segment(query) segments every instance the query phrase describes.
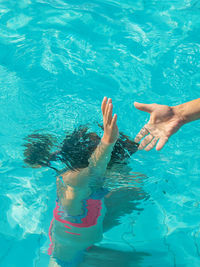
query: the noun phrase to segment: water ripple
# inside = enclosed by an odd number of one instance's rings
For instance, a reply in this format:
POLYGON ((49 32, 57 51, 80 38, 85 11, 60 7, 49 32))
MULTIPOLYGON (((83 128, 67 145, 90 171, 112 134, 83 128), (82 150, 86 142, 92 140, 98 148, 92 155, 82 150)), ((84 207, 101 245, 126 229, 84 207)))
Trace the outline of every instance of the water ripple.
MULTIPOLYGON (((43 212, 49 216, 50 210, 48 203, 55 200, 45 194, 53 195, 55 191, 52 175, 45 172, 32 172, 28 169, 22 168, 23 154, 21 146, 26 135, 40 129, 55 134, 62 139, 66 131, 72 131, 76 126, 90 122, 97 132, 97 122, 102 122, 100 105, 103 95, 112 96, 115 111, 118 115, 118 127, 133 138, 148 119, 146 114, 133 109, 133 101, 165 103, 171 105, 196 98, 200 89, 200 47, 199 42, 200 12, 199 1, 191 0, 164 1, 150 0, 123 0, 92 1, 36 0, 6 1, 0 3, 0 123, 1 128, 0 139, 1 150, 0 155, 1 191, 3 211, 0 222, 0 233, 20 238, 29 233, 42 234, 48 227, 48 219, 42 217, 43 212)), ((200 204, 199 163, 199 146, 200 142, 198 122, 185 126, 171 138, 165 149, 159 153, 154 151, 147 153, 138 151, 130 161, 130 167, 135 173, 124 174, 118 170, 107 178, 107 186, 115 192, 122 187, 121 196, 126 197, 126 188, 131 202, 130 207, 137 202, 138 207, 119 220, 124 225, 112 230, 120 234, 125 224, 128 230, 118 239, 126 243, 126 247, 150 252, 143 266, 156 263, 158 258, 163 260, 163 265, 188 264, 187 260, 199 266, 199 208, 200 204), (186 259, 183 264, 183 254, 186 259), (131 198, 137 196, 135 200, 131 198)), ((125 210, 124 201, 120 203, 125 210)))

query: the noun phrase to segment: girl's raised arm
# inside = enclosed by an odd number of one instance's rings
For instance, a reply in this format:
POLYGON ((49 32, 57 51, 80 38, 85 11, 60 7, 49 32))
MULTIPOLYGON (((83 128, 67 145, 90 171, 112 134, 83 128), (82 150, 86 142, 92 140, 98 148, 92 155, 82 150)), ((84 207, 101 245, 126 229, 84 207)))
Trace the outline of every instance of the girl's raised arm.
POLYGON ((110 97, 107 101, 107 97, 104 97, 101 107, 103 117, 104 133, 100 143, 94 152, 89 160, 89 164, 88 168, 89 172, 93 173, 94 174, 103 176, 105 173, 108 164, 110 160, 112 151, 115 144, 118 138, 119 133, 117 125, 117 116, 116 114, 112 115, 113 107, 112 100, 110 97))
POLYGON ((86 185, 92 176, 100 177, 104 176, 107 166, 110 160, 112 151, 115 144, 118 138, 119 133, 117 125, 117 114, 112 115, 113 108, 112 99, 110 98, 104 97, 101 107, 103 117, 104 133, 100 143, 95 150, 91 156, 89 160, 89 166, 83 169, 78 172, 68 172, 62 176, 65 181, 72 186, 81 186, 86 185))

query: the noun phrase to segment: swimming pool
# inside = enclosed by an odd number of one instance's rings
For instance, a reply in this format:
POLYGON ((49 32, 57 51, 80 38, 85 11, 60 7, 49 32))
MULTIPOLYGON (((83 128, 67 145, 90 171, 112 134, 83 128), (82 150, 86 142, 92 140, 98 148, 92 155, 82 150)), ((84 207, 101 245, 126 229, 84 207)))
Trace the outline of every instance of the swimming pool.
MULTIPOLYGON (((133 138, 148 119, 147 115, 133 108, 133 101, 174 105, 200 97, 200 2, 195 0, 158 1, 154 0, 120 0, 69 1, 59 0, 30 0, 8 1, 0 0, 0 126, 1 132, 0 171, 1 175, 0 266, 5 267, 32 266, 41 267, 48 266, 48 230, 56 197, 55 186, 55 177, 52 170, 23 168, 23 149, 24 137, 37 130, 54 135, 61 141, 66 130, 72 131, 78 125, 90 123, 93 130, 97 131, 97 122, 101 122, 100 104, 103 96, 112 97, 115 111, 118 115, 118 123, 120 130, 133 138)), ((173 136, 163 150, 158 153, 154 150, 150 152, 140 151, 133 155, 129 164, 133 172, 142 174, 141 179, 130 179, 133 186, 139 187, 148 197, 138 200, 132 212, 121 217, 120 224, 105 233, 95 252, 91 252, 85 266, 140 266, 144 267, 155 266, 200 266, 200 213, 199 209, 200 201, 200 123, 196 121, 185 126, 173 136)))

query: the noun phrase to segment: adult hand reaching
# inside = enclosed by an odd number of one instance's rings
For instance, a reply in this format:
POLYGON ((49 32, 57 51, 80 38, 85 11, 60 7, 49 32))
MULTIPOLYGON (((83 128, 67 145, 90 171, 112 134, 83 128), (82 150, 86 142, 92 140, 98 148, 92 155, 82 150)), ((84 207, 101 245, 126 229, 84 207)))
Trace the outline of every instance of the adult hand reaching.
POLYGON ((174 113, 173 108, 165 105, 151 104, 144 104, 135 102, 134 105, 138 110, 144 111, 150 114, 150 118, 149 122, 145 125, 144 126, 137 135, 135 139, 135 142, 139 142, 142 138, 144 138, 140 144, 138 148, 140 149, 144 149, 147 151, 151 150, 156 144, 156 150, 158 150, 162 149, 165 144, 168 140, 169 137, 173 134, 178 131, 178 130, 182 125, 182 119, 174 113))
POLYGON ((171 107, 166 105, 152 104, 144 104, 136 102, 135 101, 134 105, 138 110, 144 111, 150 114, 150 119, 148 123, 142 128, 135 138, 135 142, 139 142, 143 138, 144 138, 140 144, 138 149, 144 149, 147 151, 151 150, 156 144, 156 150, 161 150, 171 135, 177 132, 181 126, 187 123, 195 120, 200 119, 200 98, 188 102, 184 103, 180 105, 171 107))

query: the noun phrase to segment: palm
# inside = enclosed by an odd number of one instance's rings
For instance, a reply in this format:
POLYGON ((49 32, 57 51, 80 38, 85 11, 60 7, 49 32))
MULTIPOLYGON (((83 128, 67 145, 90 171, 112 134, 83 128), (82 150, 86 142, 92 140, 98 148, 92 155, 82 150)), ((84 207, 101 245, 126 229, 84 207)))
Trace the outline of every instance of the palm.
POLYGON ((151 113, 150 120, 148 124, 149 131, 155 136, 160 137, 164 136, 168 138, 169 137, 178 130, 177 119, 172 110, 170 107, 161 105, 158 105, 154 104, 156 105, 155 110, 151 113))
POLYGON ((104 97, 101 108, 102 110, 104 126, 104 134, 102 140, 106 143, 110 144, 111 143, 115 143, 117 139, 119 134, 118 127, 116 123, 117 119, 117 115, 115 114, 113 117, 112 113, 113 107, 112 103, 112 99, 108 99, 108 101, 107 102, 107 97, 104 97))

